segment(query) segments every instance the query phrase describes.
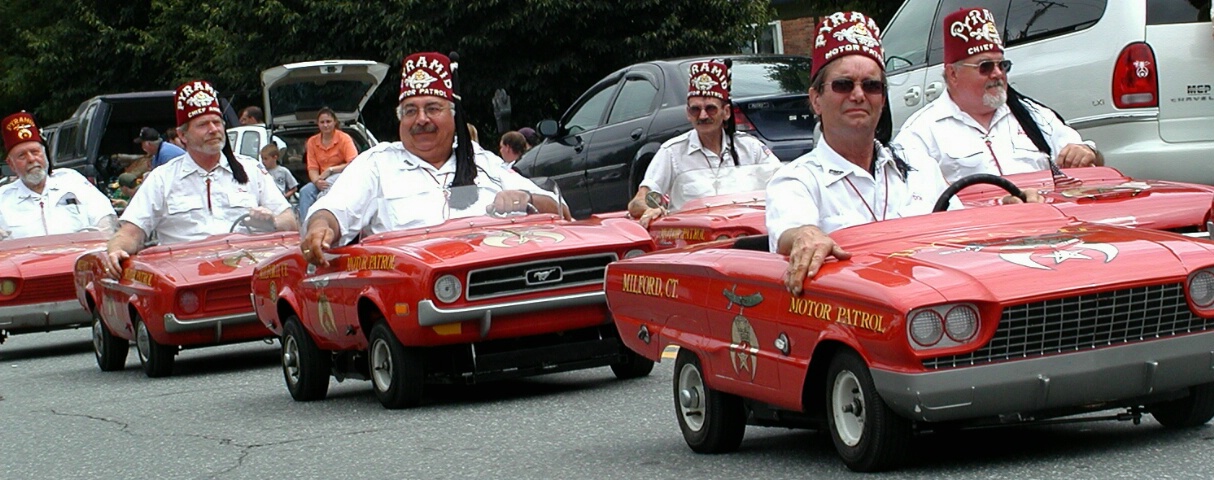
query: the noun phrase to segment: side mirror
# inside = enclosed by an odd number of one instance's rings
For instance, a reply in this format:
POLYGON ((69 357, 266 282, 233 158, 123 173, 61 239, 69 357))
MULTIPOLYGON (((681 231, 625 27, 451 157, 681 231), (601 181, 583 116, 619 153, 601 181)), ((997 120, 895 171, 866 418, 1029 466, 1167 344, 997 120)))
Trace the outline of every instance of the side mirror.
POLYGON ((557 136, 559 132, 559 125, 555 120, 548 119, 540 121, 536 128, 542 137, 551 138, 557 136))

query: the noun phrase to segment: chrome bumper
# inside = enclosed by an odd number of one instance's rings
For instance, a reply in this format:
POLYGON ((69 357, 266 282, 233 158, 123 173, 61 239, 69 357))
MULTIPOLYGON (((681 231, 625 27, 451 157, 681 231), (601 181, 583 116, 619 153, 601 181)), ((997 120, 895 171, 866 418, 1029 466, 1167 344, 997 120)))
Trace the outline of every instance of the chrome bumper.
POLYGON ((258 323, 258 318, 254 312, 206 318, 185 320, 179 319, 172 313, 164 314, 164 328, 167 333, 181 333, 195 330, 208 329, 214 329, 216 341, 222 339, 222 330, 225 325, 232 326, 250 323, 258 323))
POLYGON ((1055 355, 1039 358, 1006 361, 1001 363, 912 374, 873 369, 872 373, 878 392, 890 407, 907 418, 932 422, 983 418, 1114 402, 1214 382, 1214 331, 1098 349, 1055 355))
POLYGON ((535 312, 605 303, 605 293, 601 291, 532 300, 504 303, 457 309, 444 309, 435 305, 433 301, 428 299, 418 303, 418 320, 420 326, 435 326, 479 319, 481 336, 485 337, 488 333, 493 315, 506 315, 535 312))
POLYGON ((76 298, 71 300, 50 302, 4 307, 0 307, 0 330, 14 330, 65 327, 91 323, 91 313, 84 309, 76 298))

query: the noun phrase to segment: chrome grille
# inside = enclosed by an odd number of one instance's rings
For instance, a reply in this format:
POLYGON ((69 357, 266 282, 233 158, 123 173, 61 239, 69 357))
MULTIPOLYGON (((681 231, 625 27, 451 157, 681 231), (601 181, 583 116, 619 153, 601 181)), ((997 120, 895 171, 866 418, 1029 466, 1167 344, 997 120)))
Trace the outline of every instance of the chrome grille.
POLYGON ((576 257, 549 259, 471 271, 468 275, 467 300, 478 300, 516 294, 557 289, 592 284, 601 284, 604 278, 606 265, 618 258, 614 253, 608 253, 576 257))
POLYGON ((1183 283, 1133 288, 1065 298, 1008 307, 1003 311, 997 332, 988 344, 973 353, 925 360, 924 367, 934 369, 978 365, 1000 361, 1076 351, 1214 329, 1214 320, 1206 321, 1191 312, 1186 302, 1183 283))

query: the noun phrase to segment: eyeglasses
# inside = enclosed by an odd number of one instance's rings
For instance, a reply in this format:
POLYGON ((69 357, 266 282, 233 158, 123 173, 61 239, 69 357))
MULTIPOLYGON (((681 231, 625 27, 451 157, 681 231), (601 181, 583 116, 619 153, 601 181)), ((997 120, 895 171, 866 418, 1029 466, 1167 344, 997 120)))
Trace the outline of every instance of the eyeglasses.
MULTIPOLYGON (((876 95, 877 94, 884 94, 886 85, 883 81, 872 79, 867 79, 859 82, 862 91, 866 94, 876 95)), ((848 94, 853 91, 857 82, 853 79, 841 78, 831 81, 831 90, 836 93, 843 94, 848 94)))
POLYGON ((703 107, 697 106, 687 106, 687 111, 691 116, 696 117, 700 116, 701 111, 705 112, 709 117, 715 117, 720 111, 720 107, 711 104, 703 107))
POLYGON ((427 104, 421 109, 411 105, 403 107, 402 112, 402 117, 410 119, 416 118, 420 112, 424 111, 425 115, 429 118, 439 116, 450 108, 440 104, 427 104))
POLYGON ((1003 73, 1009 72, 1013 64, 1010 60, 1006 60, 999 61, 987 60, 976 64, 958 63, 958 65, 969 67, 976 67, 980 75, 989 75, 993 72, 995 67, 998 66, 1003 73))

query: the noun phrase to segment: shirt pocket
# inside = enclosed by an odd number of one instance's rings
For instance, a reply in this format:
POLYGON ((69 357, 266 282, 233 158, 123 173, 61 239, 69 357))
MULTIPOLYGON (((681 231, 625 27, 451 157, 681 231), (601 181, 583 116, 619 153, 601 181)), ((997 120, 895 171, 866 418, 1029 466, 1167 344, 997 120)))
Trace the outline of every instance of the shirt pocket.
POLYGON ((167 200, 166 208, 168 216, 183 215, 189 215, 199 212, 205 208, 205 200, 201 198, 195 197, 188 195, 171 195, 167 200))
MULTIPOLYGON (((1027 135, 1018 135, 1013 138, 1012 144, 1014 157, 1017 161, 1036 166, 1038 170, 1048 169, 1047 156, 1042 152, 1038 148, 1027 135)), ((1052 152, 1056 154, 1059 152, 1052 152)))
POLYGON ((979 138, 961 139, 949 141, 941 145, 941 152, 944 157, 942 160, 947 161, 951 161, 963 168, 972 169, 990 161, 991 155, 990 151, 985 142, 979 138))

